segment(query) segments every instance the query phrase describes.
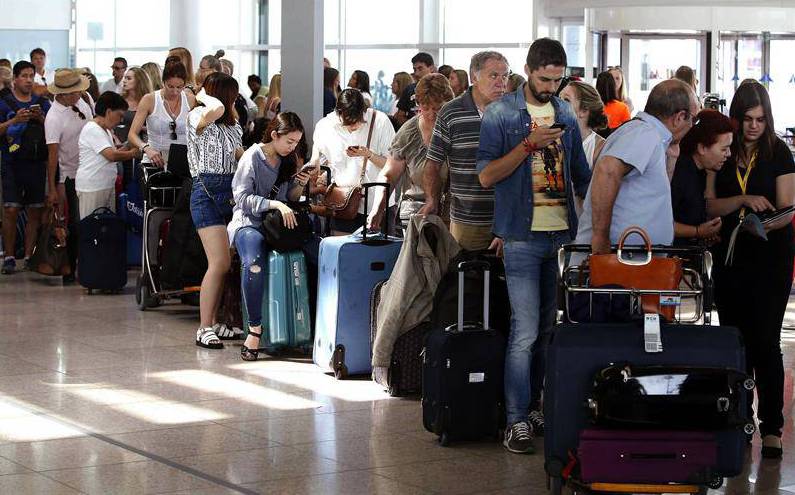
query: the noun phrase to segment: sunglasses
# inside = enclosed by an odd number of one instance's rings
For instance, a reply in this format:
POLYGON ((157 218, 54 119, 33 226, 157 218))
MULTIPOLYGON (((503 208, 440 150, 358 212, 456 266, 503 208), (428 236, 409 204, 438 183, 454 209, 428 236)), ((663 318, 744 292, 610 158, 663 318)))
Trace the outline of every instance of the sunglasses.
POLYGON ((176 132, 177 124, 174 120, 169 123, 170 133, 170 139, 173 140, 177 140, 178 137, 176 132))
POLYGON ((73 105, 73 106, 69 107, 75 112, 76 112, 81 120, 86 120, 86 118, 85 114, 80 111, 77 107, 73 105))

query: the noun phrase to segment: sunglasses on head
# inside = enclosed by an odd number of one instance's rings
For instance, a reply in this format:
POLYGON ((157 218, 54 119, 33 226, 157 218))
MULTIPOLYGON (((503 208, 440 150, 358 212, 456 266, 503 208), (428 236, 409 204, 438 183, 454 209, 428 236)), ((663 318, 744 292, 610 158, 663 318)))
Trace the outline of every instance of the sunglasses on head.
POLYGON ((177 124, 174 120, 169 123, 170 133, 170 139, 173 140, 177 140, 177 134, 176 132, 177 124))
POLYGON ((86 118, 85 114, 80 111, 75 105, 73 105, 69 108, 75 112, 76 112, 81 120, 86 120, 86 118))

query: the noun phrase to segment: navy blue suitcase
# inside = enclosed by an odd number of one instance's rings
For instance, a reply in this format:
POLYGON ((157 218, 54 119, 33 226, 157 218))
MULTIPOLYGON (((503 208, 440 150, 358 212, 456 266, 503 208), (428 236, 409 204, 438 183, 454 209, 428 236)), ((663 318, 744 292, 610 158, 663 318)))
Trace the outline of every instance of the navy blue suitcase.
POLYGON ((89 289, 90 294, 92 290, 120 290, 127 284, 127 243, 125 222, 108 208, 99 208, 90 215, 81 220, 78 227, 79 233, 78 276, 81 285, 89 289))
MULTIPOLYGON (((378 283, 388 279, 397 260, 403 240, 387 236, 386 217, 383 232, 377 235, 367 234, 366 229, 347 236, 327 237, 322 239, 320 244, 317 307, 313 359, 316 364, 327 371, 333 372, 338 379, 351 375, 371 373, 370 338, 370 306, 371 294, 378 283)), ((365 185, 365 189, 379 184, 388 188, 388 184, 372 183, 365 185)))
MULTIPOLYGON (((587 399, 593 388, 595 374, 612 363, 628 362, 639 365, 692 366, 726 368, 745 371, 745 351, 739 331, 732 327, 693 325, 675 325, 661 324, 661 337, 664 351, 657 353, 646 353, 644 349, 644 331, 641 322, 624 323, 565 324, 556 327, 553 331, 547 352, 544 412, 546 420, 544 438, 545 468, 549 476, 559 479, 570 460, 569 454, 577 452, 580 432, 588 426, 587 399)), ((716 433, 718 448, 716 474, 727 477, 735 476, 742 471, 746 442, 746 433, 741 427, 716 433)), ((740 411, 746 410, 749 394, 745 394, 740 403, 740 411)))

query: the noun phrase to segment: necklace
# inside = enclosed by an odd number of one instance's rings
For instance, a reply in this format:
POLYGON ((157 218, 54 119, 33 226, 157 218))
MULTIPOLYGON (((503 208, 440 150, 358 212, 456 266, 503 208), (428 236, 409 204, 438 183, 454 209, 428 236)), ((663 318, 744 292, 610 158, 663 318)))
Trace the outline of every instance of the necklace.
POLYGON ((178 109, 180 102, 180 97, 177 97, 175 105, 177 108, 172 108, 171 103, 167 98, 163 97, 163 99, 167 113, 171 116, 174 121, 178 115, 178 109))

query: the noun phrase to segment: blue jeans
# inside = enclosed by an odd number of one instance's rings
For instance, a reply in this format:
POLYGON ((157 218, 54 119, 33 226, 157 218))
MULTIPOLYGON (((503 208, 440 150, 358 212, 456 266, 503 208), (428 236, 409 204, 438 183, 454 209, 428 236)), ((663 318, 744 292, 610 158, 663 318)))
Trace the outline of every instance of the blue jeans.
MULTIPOLYGON (((262 322, 262 302, 267 295, 268 288, 269 250, 264 234, 256 228, 251 226, 245 226, 237 230, 234 239, 234 243, 241 260, 241 293, 248 317, 248 326, 260 326, 262 322)), ((302 248, 310 270, 317 265, 319 246, 319 238, 314 236, 302 248)))
POLYGON ((551 232, 532 232, 528 241, 506 241, 504 247, 504 259, 507 283, 512 312, 511 325, 505 364, 505 393, 508 425, 527 420, 531 403, 531 387, 535 396, 539 398, 543 382, 543 364, 547 338, 556 319, 557 305, 557 251, 564 244, 571 241, 568 231, 551 232))

